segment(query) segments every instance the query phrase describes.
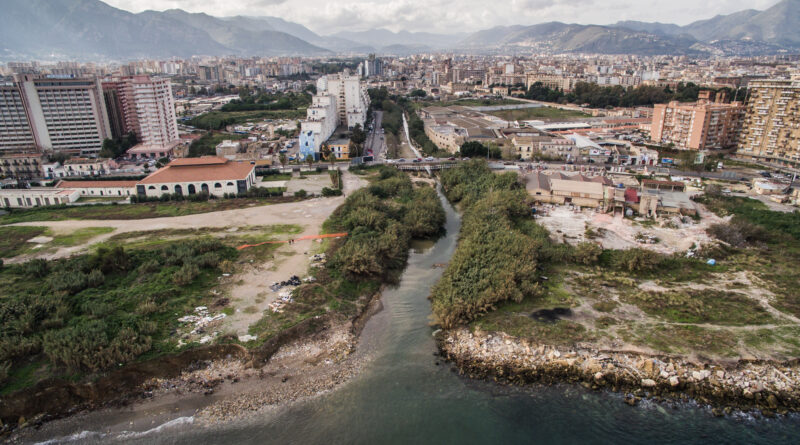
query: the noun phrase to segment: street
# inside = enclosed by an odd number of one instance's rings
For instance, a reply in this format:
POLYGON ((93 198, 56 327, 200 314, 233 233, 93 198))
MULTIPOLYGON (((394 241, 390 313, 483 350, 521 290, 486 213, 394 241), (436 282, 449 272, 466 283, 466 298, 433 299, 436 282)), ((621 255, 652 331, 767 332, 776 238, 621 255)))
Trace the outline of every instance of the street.
POLYGON ((375 161, 384 161, 386 157, 387 149, 384 135, 382 131, 382 118, 383 112, 375 110, 374 113, 374 119, 372 131, 368 134, 366 143, 365 144, 365 153, 367 154, 371 153, 375 161))

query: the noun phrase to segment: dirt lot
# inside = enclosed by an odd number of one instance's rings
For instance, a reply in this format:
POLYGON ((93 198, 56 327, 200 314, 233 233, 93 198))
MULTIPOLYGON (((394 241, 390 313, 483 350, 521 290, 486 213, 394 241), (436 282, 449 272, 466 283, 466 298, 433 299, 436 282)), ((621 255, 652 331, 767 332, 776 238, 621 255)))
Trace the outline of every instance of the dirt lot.
POLYGON ((589 210, 574 211, 565 206, 554 206, 546 208, 543 216, 536 220, 546 227, 557 240, 574 244, 585 241, 593 240, 601 243, 605 249, 624 249, 634 247, 643 247, 667 254, 686 251, 694 245, 698 246, 711 240, 706 233, 706 227, 724 221, 698 204, 701 220, 696 222, 689 218, 672 218, 654 222, 643 219, 635 220, 589 210), (636 238, 638 234, 656 237, 659 241, 653 244, 639 242, 636 238), (587 228, 589 233, 594 232, 596 236, 587 236, 587 228), (672 227, 664 227, 665 224, 672 227))
MULTIPOLYGON (((299 202, 264 206, 176 217, 145 219, 133 221, 97 220, 44 221, 17 224, 27 226, 38 226, 50 228, 54 233, 66 233, 89 227, 96 228, 114 228, 113 232, 96 236, 81 244, 38 255, 29 255, 13 259, 7 262, 18 262, 40 257, 51 259, 66 257, 85 250, 93 244, 106 241, 113 236, 119 237, 131 232, 164 231, 186 229, 217 228, 233 232, 245 227, 280 225, 296 225, 302 228, 300 233, 281 236, 286 239, 319 234, 323 223, 334 210, 344 201, 344 197, 316 198, 299 202)), ((250 324, 260 319, 262 312, 280 295, 269 288, 273 283, 287 280, 294 274, 301 278, 306 277, 310 262, 309 256, 317 251, 321 243, 317 240, 305 240, 289 244, 281 244, 265 261, 248 264, 237 273, 223 280, 220 295, 229 298, 234 312, 222 324, 219 331, 245 335, 250 324)), ((367 184, 363 178, 344 172, 344 190, 346 194, 367 184)), ((326 174, 308 176, 304 179, 288 181, 292 184, 318 183, 321 191, 322 186, 330 186, 330 177, 326 174)))

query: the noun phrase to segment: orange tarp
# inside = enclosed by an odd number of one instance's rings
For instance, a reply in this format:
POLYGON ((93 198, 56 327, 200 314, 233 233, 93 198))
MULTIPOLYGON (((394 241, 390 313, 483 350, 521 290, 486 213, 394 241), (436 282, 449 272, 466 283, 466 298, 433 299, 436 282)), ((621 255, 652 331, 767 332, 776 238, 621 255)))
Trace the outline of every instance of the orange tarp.
MULTIPOLYGON (((308 240, 330 238, 336 238, 343 237, 348 235, 348 233, 343 233, 328 234, 316 235, 309 235, 291 239, 294 241, 308 240)), ((267 244, 271 244, 288 243, 290 240, 282 240, 280 241, 268 241, 255 244, 245 244, 237 247, 237 250, 242 250, 246 248, 259 246, 267 244)))

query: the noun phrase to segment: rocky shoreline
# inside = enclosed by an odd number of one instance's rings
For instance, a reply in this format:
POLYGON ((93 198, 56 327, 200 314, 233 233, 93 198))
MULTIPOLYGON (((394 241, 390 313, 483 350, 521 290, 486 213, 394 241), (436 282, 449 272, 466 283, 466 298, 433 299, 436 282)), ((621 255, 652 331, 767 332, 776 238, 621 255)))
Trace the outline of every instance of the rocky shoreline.
POLYGON ((470 331, 464 327, 438 333, 437 342, 442 356, 455 364, 463 375, 478 379, 492 379, 499 382, 522 385, 533 383, 578 383, 588 388, 609 390, 626 393, 625 402, 634 406, 641 398, 666 399, 692 399, 700 403, 711 405, 714 415, 728 414, 734 410, 759 410, 766 417, 800 411, 800 363, 796 361, 782 363, 741 360, 729 363, 708 362, 698 363, 682 357, 649 355, 636 352, 602 351, 587 346, 569 348, 546 345, 496 332, 470 331))

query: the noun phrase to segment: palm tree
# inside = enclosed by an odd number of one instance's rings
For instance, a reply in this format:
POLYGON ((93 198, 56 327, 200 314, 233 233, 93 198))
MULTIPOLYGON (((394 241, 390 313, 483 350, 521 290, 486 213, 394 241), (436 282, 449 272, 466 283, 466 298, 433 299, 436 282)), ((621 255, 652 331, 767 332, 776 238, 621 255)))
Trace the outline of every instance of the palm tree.
POLYGON ((288 161, 287 156, 284 154, 280 154, 279 157, 279 161, 283 168, 284 168, 288 161))

